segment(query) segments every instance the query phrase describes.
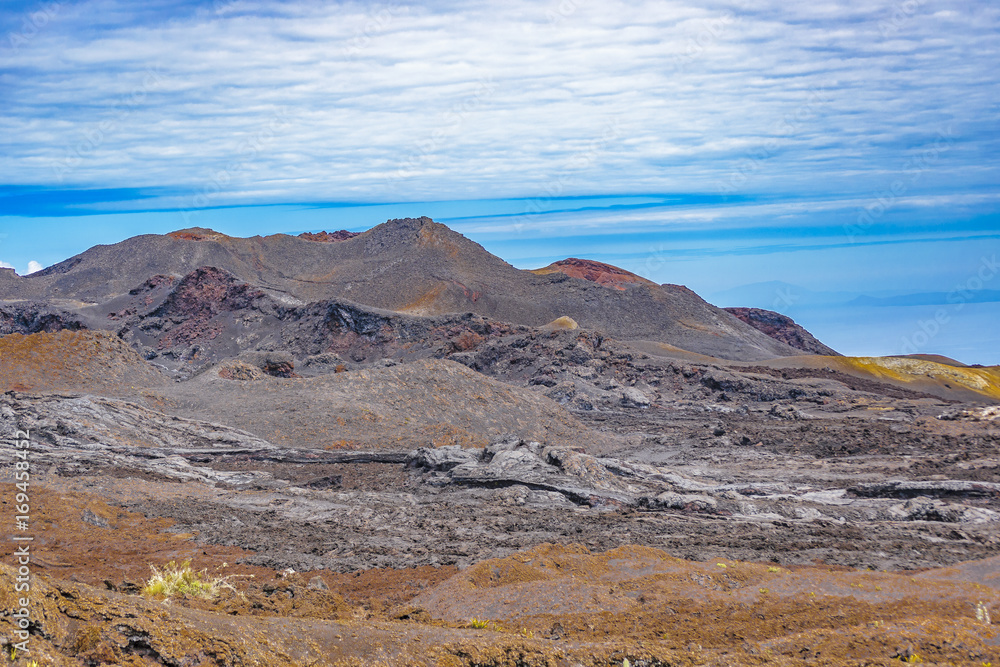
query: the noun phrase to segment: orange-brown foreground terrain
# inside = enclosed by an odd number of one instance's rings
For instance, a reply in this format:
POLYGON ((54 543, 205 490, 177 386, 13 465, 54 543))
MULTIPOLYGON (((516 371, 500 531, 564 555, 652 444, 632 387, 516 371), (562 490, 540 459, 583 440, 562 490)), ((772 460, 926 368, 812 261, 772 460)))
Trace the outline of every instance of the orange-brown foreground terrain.
MULTIPOLYGON (((824 567, 786 567, 716 558, 701 563, 678 559, 661 550, 627 545, 596 555, 580 545, 542 545, 504 558, 484 561, 458 572, 454 567, 375 570, 345 576, 322 572, 290 573, 237 564, 243 550, 197 543, 192 534, 172 532, 168 521, 147 519, 60 484, 60 491, 41 487, 33 493, 34 528, 30 655, 42 665, 341 665, 622 665, 627 658, 632 665, 881 665, 911 663, 983 666, 995 661, 1000 645, 1000 632, 986 617, 1000 617, 1000 558, 917 573, 892 573, 824 567), (182 596, 163 601, 145 596, 138 590, 153 565, 184 559, 214 575, 226 576, 233 587, 212 601, 182 596)), ((6 610, 18 607, 13 592, 15 574, 9 547, 0 566, 0 602, 6 610)), ((8 654, 15 624, 7 614, 0 622, 8 654)))

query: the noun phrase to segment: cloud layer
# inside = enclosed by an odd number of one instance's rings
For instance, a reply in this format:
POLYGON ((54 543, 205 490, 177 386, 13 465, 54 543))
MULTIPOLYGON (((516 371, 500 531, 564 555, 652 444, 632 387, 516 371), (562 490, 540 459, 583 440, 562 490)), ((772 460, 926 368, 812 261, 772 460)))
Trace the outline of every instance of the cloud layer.
POLYGON ((421 200, 607 193, 695 192, 850 193, 864 198, 904 177, 906 194, 975 192, 995 188, 1000 140, 997 129, 999 9, 994 3, 917 0, 877 3, 848 1, 792 5, 782 2, 534 2, 386 4, 244 1, 130 3, 118 0, 87 0, 82 2, 10 3, 0 26, 1 79, 5 98, 0 125, 5 160, 0 165, 0 183, 57 188, 135 189, 143 196, 112 198, 103 208, 194 208, 242 203, 421 200))

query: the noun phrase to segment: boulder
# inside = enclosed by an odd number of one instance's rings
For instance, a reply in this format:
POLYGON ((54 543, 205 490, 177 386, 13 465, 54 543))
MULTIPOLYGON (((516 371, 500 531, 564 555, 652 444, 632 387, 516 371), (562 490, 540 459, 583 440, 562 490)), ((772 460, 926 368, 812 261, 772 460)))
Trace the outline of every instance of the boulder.
POLYGON ((449 471, 462 464, 473 463, 481 459, 482 450, 474 450, 464 449, 458 445, 450 445, 437 448, 419 448, 409 455, 407 462, 410 467, 422 468, 429 471, 449 471))
POLYGON ((621 403, 622 407, 639 408, 648 408, 651 402, 647 396, 639 390, 634 387, 627 387, 622 390, 621 403))

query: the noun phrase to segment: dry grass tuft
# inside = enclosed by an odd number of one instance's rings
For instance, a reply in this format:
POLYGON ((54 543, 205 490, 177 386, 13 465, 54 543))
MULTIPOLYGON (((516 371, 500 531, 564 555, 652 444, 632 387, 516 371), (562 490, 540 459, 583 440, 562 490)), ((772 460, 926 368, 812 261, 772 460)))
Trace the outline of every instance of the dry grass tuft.
POLYGON ((180 595, 204 598, 213 598, 218 596, 223 589, 236 590, 228 581, 229 577, 215 577, 209 576, 207 570, 196 571, 191 567, 190 560, 186 560, 179 565, 172 561, 167 564, 162 571, 151 565, 153 575, 147 582, 142 591, 144 595, 156 598, 168 598, 180 595))

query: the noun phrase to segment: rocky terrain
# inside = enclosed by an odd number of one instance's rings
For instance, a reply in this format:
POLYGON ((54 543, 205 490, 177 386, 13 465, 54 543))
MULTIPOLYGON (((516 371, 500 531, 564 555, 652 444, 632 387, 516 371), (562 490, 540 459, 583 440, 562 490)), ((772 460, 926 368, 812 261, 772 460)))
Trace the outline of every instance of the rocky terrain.
MULTIPOLYGON (((389 222, 366 232, 237 239, 197 228, 90 250, 29 278, 0 275, 0 443, 13 459, 18 431, 30 433, 33 548, 30 634, 41 665, 624 665, 755 665, 1000 664, 1000 637, 990 619, 1000 616, 1000 371, 936 358, 842 358, 782 315, 740 310, 753 327, 678 286, 658 285, 610 265, 573 258, 533 272, 520 272, 438 224, 422 219, 389 222), (139 593, 151 567, 185 559, 232 582, 218 597, 154 599, 139 593)), ((13 495, 7 494, 0 590, 5 608, 14 608, 13 495)), ((0 616, 0 640, 13 647, 16 618, 0 616)))

